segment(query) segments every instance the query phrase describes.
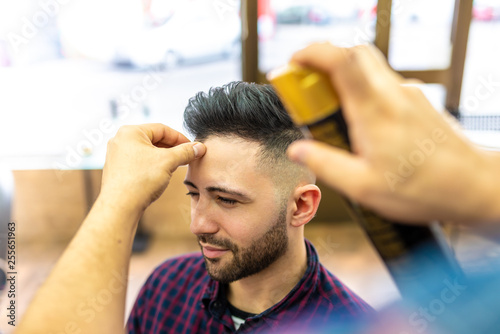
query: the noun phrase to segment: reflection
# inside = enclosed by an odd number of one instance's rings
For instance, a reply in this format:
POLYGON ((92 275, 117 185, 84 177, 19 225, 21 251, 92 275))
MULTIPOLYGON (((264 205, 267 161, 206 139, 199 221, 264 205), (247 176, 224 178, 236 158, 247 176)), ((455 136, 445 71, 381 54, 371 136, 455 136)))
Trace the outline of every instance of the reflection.
POLYGON ((266 72, 288 61, 289 57, 297 50, 303 48, 311 43, 319 41, 329 41, 337 45, 348 46, 370 42, 373 40, 375 29, 376 0, 355 0, 351 1, 331 0, 316 0, 312 1, 298 0, 259 0, 259 49, 260 55, 259 62, 261 71, 266 72))
POLYGON ((169 18, 157 26, 144 27, 132 33, 116 50, 112 62, 119 66, 145 68, 151 67, 172 68, 183 63, 200 63, 233 56, 237 56, 240 48, 240 20, 238 14, 239 9, 235 7, 222 11, 218 11, 216 6, 208 1, 191 1, 176 8, 169 18))
POLYGON ((83 0, 64 1, 60 0, 30 1, 0 2, 0 89, 5 93, 0 100, 0 108, 3 112, 0 124, 0 141, 9 144, 0 146, 0 158, 14 169, 28 169, 93 168, 102 167, 107 138, 114 136, 111 130, 89 150, 89 144, 78 151, 79 144, 88 140, 85 134, 100 128, 101 123, 113 119, 113 130, 120 125, 150 122, 160 122, 182 131, 182 115, 186 102, 195 92, 204 90, 216 84, 241 79, 239 59, 240 15, 239 1, 235 0, 83 0), (66 160, 76 152, 81 159, 66 160), (118 117, 111 118, 115 102, 118 117), (19 137, 19 128, 28 135, 19 137))
POLYGON ((500 20, 500 4, 498 1, 486 0, 474 0, 473 13, 473 18, 479 21, 496 21, 500 20))
POLYGON ((24 2, 16 6, 0 5, 0 67, 29 65, 44 61, 53 61, 62 58, 90 59, 109 64, 139 68, 162 67, 173 67, 181 63, 192 62, 202 63, 239 56, 240 48, 241 25, 239 0, 111 0, 103 2, 96 0, 76 0, 70 1, 48 0, 47 2, 33 3, 24 2))
POLYGON ((277 13, 277 24, 313 24, 322 25, 330 23, 332 18, 330 14, 325 8, 315 5, 308 4, 306 5, 297 5, 291 6, 277 13))
POLYGON ((124 41, 128 40, 133 33, 142 27, 144 20, 142 0, 111 0, 107 1, 91 0, 77 0, 62 6, 58 19, 58 26, 60 30, 61 39, 65 56, 72 58, 88 58, 104 62, 108 62, 112 60, 116 47, 124 41))

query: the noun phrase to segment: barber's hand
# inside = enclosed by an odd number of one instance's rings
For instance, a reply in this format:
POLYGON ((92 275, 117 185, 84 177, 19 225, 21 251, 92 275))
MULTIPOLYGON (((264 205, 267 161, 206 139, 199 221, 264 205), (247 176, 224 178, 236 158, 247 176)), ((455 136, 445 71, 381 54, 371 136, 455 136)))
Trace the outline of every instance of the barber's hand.
POLYGON ((390 218, 406 221, 423 222, 435 219, 449 219, 457 221, 499 220, 498 205, 499 195, 497 170, 500 165, 497 157, 478 149, 450 125, 431 105, 418 88, 402 85, 409 82, 391 70, 381 53, 372 46, 362 46, 348 49, 338 48, 326 43, 312 45, 294 54, 292 62, 328 73, 334 86, 338 93, 348 127, 353 154, 315 141, 304 141, 293 144, 288 152, 291 159, 306 165, 321 179, 334 188, 355 200, 390 218))
POLYGON ((105 197, 107 201, 119 206, 124 209, 133 210, 143 210, 160 196, 166 188, 174 171, 180 166, 184 165, 205 154, 206 148, 203 144, 191 142, 182 134, 162 124, 145 124, 136 126, 124 126, 119 129, 115 137, 108 142, 107 152, 103 175, 100 197, 105 197))

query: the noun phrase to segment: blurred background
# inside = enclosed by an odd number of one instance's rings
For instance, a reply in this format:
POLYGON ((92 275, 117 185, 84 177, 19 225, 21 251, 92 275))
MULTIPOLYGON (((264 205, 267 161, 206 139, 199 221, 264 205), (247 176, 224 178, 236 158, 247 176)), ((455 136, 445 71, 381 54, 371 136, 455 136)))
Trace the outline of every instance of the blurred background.
MULTIPOLYGON (((500 115, 500 44, 496 41, 500 31, 500 2, 493 0, 417 0, 384 1, 368 0, 246 0, 107 0, 22 0, 14 1, 0 0, 0 109, 1 235, 8 221, 17 223, 19 287, 19 317, 77 229, 98 193, 107 140, 112 137, 121 125, 160 122, 182 131, 182 114, 189 98, 198 92, 236 80, 264 82, 266 72, 287 62, 293 52, 313 42, 326 40, 344 47, 374 42, 386 55, 391 66, 404 75, 423 79, 422 90, 439 110, 447 109, 460 119, 468 136, 481 145, 495 150, 499 145, 500 115)), ((361 230, 353 224, 334 193, 324 188, 326 195, 318 215, 307 229, 308 236, 316 246, 325 265, 377 309, 399 297, 386 270, 361 230)), ((131 307, 139 288, 152 269, 166 258, 183 252, 199 250, 189 231, 189 205, 182 182, 185 169, 180 168, 166 193, 145 214, 139 231, 142 237, 133 256, 127 307, 131 307)), ((449 240, 463 265, 471 270, 497 260, 500 251, 491 239, 459 228, 447 228, 449 240)), ((0 245, 0 255, 5 258, 4 246, 0 245)))

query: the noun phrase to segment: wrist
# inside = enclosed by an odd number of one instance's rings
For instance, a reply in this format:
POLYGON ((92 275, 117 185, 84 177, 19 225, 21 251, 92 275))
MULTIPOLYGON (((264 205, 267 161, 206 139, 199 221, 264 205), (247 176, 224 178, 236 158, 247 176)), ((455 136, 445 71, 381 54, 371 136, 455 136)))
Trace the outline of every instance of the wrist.
POLYGON ((483 221, 492 222, 500 222, 500 153, 497 152, 483 151, 484 157, 485 157, 484 170, 477 170, 475 172, 482 176, 479 189, 476 193, 477 198, 484 203, 484 211, 477 213, 483 221))
POLYGON ((140 204, 134 202, 130 197, 134 195, 122 194, 117 194, 105 193, 101 192, 97 198, 93 206, 92 210, 106 211, 114 217, 118 217, 121 221, 128 222, 135 226, 143 214, 145 210, 140 204))
POLYGON ((138 212, 141 214, 144 212, 148 205, 144 203, 140 199, 144 197, 139 193, 141 192, 133 189, 137 189, 137 185, 131 185, 125 186, 121 184, 120 185, 112 184, 103 184, 97 199, 96 202, 99 201, 104 203, 111 208, 115 208, 129 213, 133 213, 138 212))

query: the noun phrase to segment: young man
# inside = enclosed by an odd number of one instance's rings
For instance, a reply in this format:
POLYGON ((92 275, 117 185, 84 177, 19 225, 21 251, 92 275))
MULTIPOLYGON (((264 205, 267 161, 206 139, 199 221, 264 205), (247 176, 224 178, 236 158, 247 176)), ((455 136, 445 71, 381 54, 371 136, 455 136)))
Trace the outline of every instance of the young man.
POLYGON ((333 318, 340 319, 351 319, 371 310, 368 306, 341 283, 320 264, 315 249, 304 237, 304 227, 315 215, 321 196, 314 177, 308 170, 289 161, 286 156, 286 149, 294 141, 303 137, 300 131, 294 126, 276 95, 270 86, 235 82, 219 88, 212 88, 208 94, 200 93, 190 100, 184 116, 186 129, 206 146, 207 152, 203 158, 191 162, 184 182, 191 197, 191 231, 198 237, 201 253, 191 254, 168 260, 154 271, 141 290, 126 327, 130 333, 222 333, 285 330, 300 319, 300 325, 307 327, 333 318))
POLYGON ((185 182, 192 201, 191 230, 198 238, 202 252, 183 256, 166 261, 153 272, 142 289, 126 326, 128 333, 169 333, 282 332, 298 324, 307 327, 328 321, 352 319, 372 309, 345 287, 319 263, 314 247, 303 238, 303 227, 315 215, 321 195, 313 176, 305 169, 288 161, 284 153, 289 144, 302 136, 292 123, 275 94, 269 86, 233 82, 225 87, 212 89, 208 95, 201 93, 191 100, 185 114, 186 126, 200 142, 191 142, 180 133, 161 124, 150 124, 122 127, 108 145, 100 194, 79 230, 30 305, 17 329, 17 333, 118 333, 123 331, 128 269, 134 233, 139 219, 147 207, 164 192, 177 166, 190 164, 185 182), (95 305, 96 300, 104 301, 89 314, 87 305, 95 305))

